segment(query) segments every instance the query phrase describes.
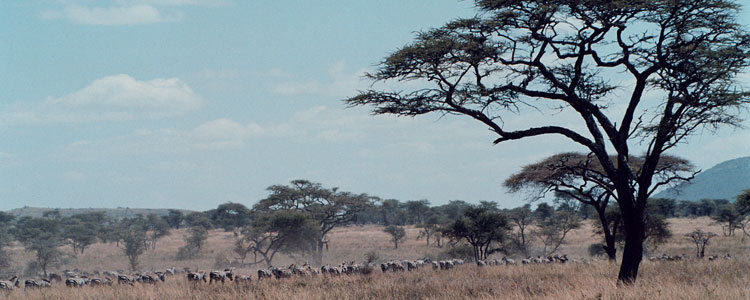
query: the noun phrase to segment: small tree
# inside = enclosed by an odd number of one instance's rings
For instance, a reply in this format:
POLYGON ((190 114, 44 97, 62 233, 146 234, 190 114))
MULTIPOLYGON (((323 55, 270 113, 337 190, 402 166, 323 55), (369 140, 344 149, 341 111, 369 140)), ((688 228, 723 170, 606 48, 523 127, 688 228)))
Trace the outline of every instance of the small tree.
POLYGON ((391 236, 391 240, 394 244, 394 249, 398 249, 398 242, 404 240, 406 233, 404 229, 402 227, 393 225, 388 225, 382 230, 387 233, 391 236))
POLYGON ((139 263, 139 257, 147 250, 147 234, 145 228, 135 225, 125 229, 122 240, 123 250, 128 259, 131 271, 136 271, 139 263))
POLYGON ((464 240, 470 244, 473 250, 475 260, 484 260, 489 255, 495 252, 504 250, 497 245, 503 243, 507 237, 510 226, 504 215, 498 212, 489 211, 485 208, 477 207, 471 207, 464 211, 463 216, 459 218, 446 228, 445 233, 455 240, 464 240))
POLYGON ((715 212, 711 217, 715 223, 721 226, 723 235, 728 237, 733 235, 736 228, 740 227, 743 217, 735 208, 734 204, 725 204, 718 207, 715 212))
POLYGON ((559 211, 554 213, 545 220, 539 224, 539 228, 536 232, 536 234, 542 242, 544 246, 543 252, 545 256, 556 252, 564 242, 566 237, 569 232, 580 227, 581 223, 580 218, 570 212, 564 211, 559 211))
POLYGON ((58 211, 58 215, 53 213, 47 216, 54 216, 49 218, 38 218, 24 217, 19 220, 13 230, 16 239, 22 243, 26 251, 34 251, 36 254, 36 263, 42 270, 46 276, 48 268, 58 263, 62 256, 62 252, 57 248, 63 245, 62 231, 58 211))
POLYGON ((171 228, 176 229, 180 229, 182 223, 185 217, 184 213, 182 211, 175 209, 169 209, 167 215, 162 217, 169 226, 171 228))
POLYGON ((195 257, 199 255, 202 248, 206 241, 208 237, 208 231, 204 227, 200 226, 193 226, 188 231, 188 235, 184 237, 186 245, 183 246, 178 249, 177 258, 180 259, 190 259, 195 257))
POLYGON ((528 245, 530 241, 530 236, 527 235, 527 231, 528 227, 534 223, 534 215, 530 209, 530 205, 526 204, 527 205, 510 210, 507 215, 511 223, 517 228, 516 233, 516 237, 515 242, 518 249, 524 256, 528 256, 528 245))
POLYGON ((709 242, 711 238, 717 236, 717 234, 710 232, 702 231, 701 229, 697 229, 692 232, 685 235, 688 239, 695 243, 696 247, 696 256, 699 258, 703 258, 705 254, 705 249, 709 242))

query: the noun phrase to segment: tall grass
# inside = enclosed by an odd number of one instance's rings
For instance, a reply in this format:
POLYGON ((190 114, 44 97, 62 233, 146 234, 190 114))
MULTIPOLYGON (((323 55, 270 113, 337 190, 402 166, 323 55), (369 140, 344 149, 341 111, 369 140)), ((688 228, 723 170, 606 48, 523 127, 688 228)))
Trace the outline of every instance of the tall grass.
MULTIPOLYGON (((168 278, 166 283, 151 285, 69 288, 57 283, 53 288, 42 290, 15 290, 8 293, 0 293, 0 299, 478 299, 750 299, 750 257, 747 253, 748 247, 742 237, 715 237, 706 254, 732 254, 732 260, 709 261, 694 259, 685 261, 655 262, 646 260, 642 263, 637 284, 630 286, 616 286, 617 265, 602 259, 592 259, 586 254, 588 245, 597 241, 589 224, 572 233, 562 251, 579 262, 574 263, 542 265, 477 267, 473 265, 464 265, 449 271, 434 271, 428 268, 413 272, 381 274, 378 269, 370 275, 341 276, 333 278, 324 276, 278 280, 255 281, 248 285, 224 284, 189 284, 183 274, 168 278)), ((325 258, 325 263, 338 264, 344 261, 363 261, 365 253, 375 251, 382 260, 395 259, 414 259, 438 253, 441 249, 425 246, 424 240, 415 240, 419 229, 407 227, 407 241, 397 249, 393 249, 387 235, 377 226, 353 226, 334 230, 330 236, 330 246, 325 258)), ((188 261, 178 261, 173 258, 178 248, 183 245, 183 231, 177 231, 160 241, 156 250, 147 252, 142 259, 143 271, 158 270, 173 266, 207 270, 212 269, 217 255, 231 256, 232 234, 213 230, 208 241, 209 248, 198 258, 188 261)), ((126 269, 127 261, 121 250, 112 244, 97 244, 88 249, 85 254, 70 259, 62 268, 77 268, 88 271, 126 269)), ((698 227, 720 233, 720 229, 706 218, 691 219, 670 219, 674 236, 668 243, 657 249, 658 253, 695 255, 694 245, 682 236, 698 227)), ((12 257, 18 266, 33 258, 31 253, 26 253, 16 246, 12 257)), ((300 263, 302 258, 282 256, 273 262, 278 265, 294 262, 300 263)), ((256 267, 238 268, 237 273, 255 274, 256 267)))

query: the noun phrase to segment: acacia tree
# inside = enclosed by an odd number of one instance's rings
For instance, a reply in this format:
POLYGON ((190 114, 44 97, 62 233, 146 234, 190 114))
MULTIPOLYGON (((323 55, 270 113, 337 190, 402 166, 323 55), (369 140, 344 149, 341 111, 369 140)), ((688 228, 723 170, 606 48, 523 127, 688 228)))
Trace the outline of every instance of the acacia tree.
POLYGON ((542 242, 544 247, 543 252, 545 256, 556 252, 565 241, 567 234, 571 231, 580 227, 581 223, 580 218, 570 212, 562 211, 558 211, 548 218, 539 224, 538 228, 535 233, 542 242))
POLYGON ((313 251, 313 262, 318 265, 322 265, 323 250, 327 241, 325 237, 333 228, 354 222, 359 213, 372 206, 377 199, 366 194, 356 194, 340 191, 336 188, 328 189, 322 187, 320 183, 315 183, 305 180, 293 180, 289 186, 281 185, 274 185, 268 188, 270 195, 255 205, 254 210, 258 212, 269 211, 293 211, 303 213, 316 223, 318 227, 315 247, 313 251))
POLYGON ((276 211, 260 212, 255 215, 252 224, 246 227, 241 230, 241 242, 236 242, 234 247, 245 247, 248 252, 252 252, 256 258, 255 263, 257 263, 257 256, 260 255, 263 259, 268 267, 270 267, 273 259, 277 253, 282 252, 290 253, 295 252, 313 252, 316 248, 319 236, 317 223, 303 212, 291 210, 280 210, 276 211))
POLYGON ((404 240, 406 233, 403 227, 392 225, 388 225, 390 226, 386 226, 383 230, 384 232, 390 235, 391 239, 391 240, 394 244, 394 249, 398 249, 398 245, 400 241, 404 240))
POLYGON ((649 194, 659 186, 652 181, 662 155, 699 129, 739 124, 741 114, 749 101, 749 94, 738 87, 735 79, 749 64, 750 35, 736 20, 740 6, 732 0, 475 0, 479 12, 474 17, 455 20, 439 28, 419 33, 414 42, 394 52, 383 61, 375 72, 367 75, 373 81, 416 81, 423 83, 386 90, 370 89, 346 100, 350 106, 366 105, 374 107, 374 113, 412 116, 430 113, 465 115, 484 124, 496 135, 495 143, 546 135, 559 135, 583 147, 597 159, 605 175, 613 185, 623 217, 626 240, 618 277, 620 282, 631 283, 636 280, 643 254, 644 214, 649 194), (521 129, 501 121, 510 113, 527 112, 526 106, 540 112, 569 112, 580 118, 585 130, 551 117, 543 117, 521 129), (645 151, 639 169, 633 169, 629 161, 633 150, 645 151), (613 77, 630 83, 610 82, 613 77))
MULTIPOLYGON (((599 227, 594 231, 604 237, 604 249, 611 261, 616 259, 618 236, 622 236, 621 228, 622 218, 618 209, 613 209, 610 205, 610 200, 618 198, 614 185, 604 173, 603 169, 594 156, 581 153, 571 152, 552 155, 535 163, 524 166, 520 171, 512 175, 504 182, 504 186, 512 192, 527 191, 531 196, 531 201, 545 197, 551 191, 557 196, 576 200, 585 205, 591 206, 597 213, 599 227)), ((656 185, 671 185, 691 180, 697 172, 694 167, 688 160, 664 154, 661 158, 654 174, 656 185)), ((637 171, 643 163, 643 157, 633 157, 628 160, 632 169, 637 171)))
POLYGON ((521 207, 514 208, 507 213, 508 218, 511 223, 517 228, 516 235, 516 247, 521 251, 524 256, 528 256, 528 245, 530 241, 531 236, 529 236, 527 230, 534 222, 533 214, 528 204, 521 207))
POLYGON ((472 246, 475 261, 484 260, 491 254, 498 251, 503 251, 502 244, 505 241, 510 230, 510 225, 504 214, 489 209, 485 207, 472 207, 464 211, 463 215, 457 219, 443 230, 445 234, 456 241, 464 240, 472 246))

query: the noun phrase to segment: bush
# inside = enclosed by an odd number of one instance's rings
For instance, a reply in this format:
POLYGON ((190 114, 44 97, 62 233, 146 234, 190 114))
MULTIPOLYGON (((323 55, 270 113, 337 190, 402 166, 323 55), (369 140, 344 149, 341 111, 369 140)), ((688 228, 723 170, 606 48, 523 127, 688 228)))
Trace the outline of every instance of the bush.
POLYGON ((379 259, 379 255, 377 252, 373 251, 368 251, 370 252, 365 253, 365 261, 368 265, 378 260, 379 259))
POLYGON ((590 256, 594 257, 606 255, 605 246, 604 244, 600 243, 593 243, 595 244, 591 244, 588 248, 588 252, 590 256))

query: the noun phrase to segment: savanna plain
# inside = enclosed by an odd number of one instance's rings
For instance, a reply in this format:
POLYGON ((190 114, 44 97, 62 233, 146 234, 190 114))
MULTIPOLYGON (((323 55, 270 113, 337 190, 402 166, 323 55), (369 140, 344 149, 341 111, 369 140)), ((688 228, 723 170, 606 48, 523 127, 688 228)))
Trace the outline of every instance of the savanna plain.
MULTIPOLYGON (((589 222, 572 232, 559 252, 571 258, 570 262, 546 264, 479 266, 469 263, 447 270, 434 270, 429 266, 410 272, 382 272, 377 267, 370 275, 358 274, 354 275, 295 277, 279 280, 273 279, 257 280, 257 270, 262 264, 236 268, 234 274, 253 275, 251 283, 195 283, 187 281, 185 274, 170 275, 164 283, 108 286, 69 288, 62 283, 53 283, 53 287, 45 289, 17 289, 0 293, 0 299, 750 299, 750 243, 741 232, 732 237, 716 236, 706 248, 706 256, 716 255, 721 258, 712 261, 695 258, 695 245, 683 235, 698 228, 721 234, 721 228, 708 218, 669 218, 673 235, 668 242, 644 257, 636 284, 623 286, 616 282, 618 266, 602 257, 590 257, 587 247, 598 241, 589 222), (649 256, 659 256, 663 254, 688 256, 687 260, 673 261, 649 260, 649 256), (731 253, 731 259, 722 258, 731 253)), ((419 228, 407 227, 407 239, 395 249, 381 226, 368 225, 337 228, 330 235, 329 249, 325 254, 324 263, 337 265, 344 261, 363 262, 367 252, 375 252, 379 258, 376 262, 439 256, 444 249, 425 245, 425 239, 417 240, 419 228)), ((140 264, 143 270, 162 270, 172 267, 177 269, 212 270, 222 263, 233 260, 233 233, 219 230, 211 231, 206 248, 200 257, 192 260, 174 260, 177 249, 184 245, 185 230, 173 230, 170 235, 160 240, 156 249, 145 253, 140 264)), ((99 243, 91 246, 85 253, 70 257, 60 269, 77 269, 88 272, 108 270, 127 270, 128 262, 121 249, 114 244, 99 243)), ((18 246, 10 249, 15 263, 21 265, 34 257, 18 246)), ((275 265, 302 264, 304 259, 282 255, 273 260, 275 265)))

